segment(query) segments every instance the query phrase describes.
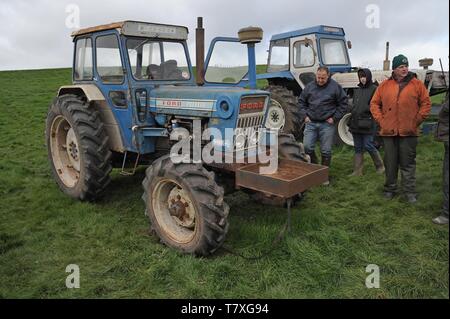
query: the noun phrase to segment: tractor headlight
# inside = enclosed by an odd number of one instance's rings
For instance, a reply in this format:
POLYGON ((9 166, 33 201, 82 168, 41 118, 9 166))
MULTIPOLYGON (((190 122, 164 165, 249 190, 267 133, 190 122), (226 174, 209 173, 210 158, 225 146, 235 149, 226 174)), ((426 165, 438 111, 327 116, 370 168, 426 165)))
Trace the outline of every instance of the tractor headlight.
POLYGON ((225 111, 225 113, 229 111, 229 105, 226 101, 222 101, 224 102, 221 102, 220 107, 221 108, 224 113, 225 111))
POLYGON ((217 114, 220 118, 225 119, 226 119, 230 118, 233 114, 234 113, 231 101, 229 98, 225 97, 220 97, 216 105, 217 114))

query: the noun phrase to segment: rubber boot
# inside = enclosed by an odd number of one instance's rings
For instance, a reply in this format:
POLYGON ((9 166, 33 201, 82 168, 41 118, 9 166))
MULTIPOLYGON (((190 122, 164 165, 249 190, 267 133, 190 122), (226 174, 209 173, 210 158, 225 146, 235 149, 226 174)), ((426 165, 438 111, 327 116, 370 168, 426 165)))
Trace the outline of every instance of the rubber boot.
POLYGON ((356 153, 354 156, 354 166, 353 173, 349 176, 362 176, 363 174, 363 153, 356 153))
MULTIPOLYGON (((321 165, 325 166, 330 167, 331 161, 331 156, 324 156, 322 153, 321 161, 321 165)), ((329 180, 323 183, 322 184, 322 185, 327 186, 331 185, 330 184, 330 178, 329 176, 329 180)))
POLYGON ((306 154, 310 156, 311 162, 311 163, 315 164, 319 164, 318 163, 317 157, 315 152, 314 151, 312 152, 306 152, 306 154))
POLYGON ((376 152, 370 153, 370 155, 374 163, 376 170, 376 171, 378 174, 382 174, 385 172, 385 168, 380 154, 378 151, 374 151, 376 152))
POLYGON ((325 166, 330 167, 331 161, 331 156, 328 156, 322 155, 321 161, 321 165, 325 166))

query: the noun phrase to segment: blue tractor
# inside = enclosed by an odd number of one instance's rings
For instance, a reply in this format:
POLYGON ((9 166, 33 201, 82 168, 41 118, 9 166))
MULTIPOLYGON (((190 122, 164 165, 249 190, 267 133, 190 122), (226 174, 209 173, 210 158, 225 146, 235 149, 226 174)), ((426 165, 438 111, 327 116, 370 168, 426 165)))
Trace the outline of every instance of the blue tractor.
MULTIPOLYGON (((249 27, 241 30, 238 38, 215 38, 204 64, 204 31, 200 17, 197 31, 197 77, 194 76, 187 45, 188 31, 187 27, 132 21, 127 21, 83 29, 72 33, 74 44, 73 85, 61 87, 49 110, 46 123, 46 138, 49 158, 54 178, 62 191, 74 199, 92 201, 103 195, 110 182, 110 173, 113 168, 119 168, 123 174, 132 174, 138 165, 149 164, 143 184, 144 189, 143 198, 152 229, 163 243, 187 253, 207 255, 215 251, 223 242, 228 229, 229 206, 224 201, 224 189, 243 189, 256 198, 275 199, 294 199, 308 188, 320 184, 327 179, 327 168, 308 163, 301 146, 291 135, 278 134, 278 156, 283 159, 276 174, 260 174, 249 160, 257 151, 252 143, 254 132, 265 126, 270 96, 269 92, 256 90, 255 45, 262 39, 262 29, 249 27), (215 162, 207 164, 189 157, 188 161, 174 162, 170 152, 178 141, 171 139, 172 133, 181 129, 185 132, 184 139, 193 144, 195 137, 195 123, 199 123, 201 130, 215 128, 224 138, 210 137, 210 142, 218 152, 239 152, 244 160, 238 163, 215 162), (224 55, 220 48, 232 46, 233 56, 224 55), (231 58, 233 65, 221 62, 225 58, 231 58), (231 128, 234 134, 227 137, 225 130, 231 128)), ((269 132, 260 134, 269 146, 273 133, 269 132)))

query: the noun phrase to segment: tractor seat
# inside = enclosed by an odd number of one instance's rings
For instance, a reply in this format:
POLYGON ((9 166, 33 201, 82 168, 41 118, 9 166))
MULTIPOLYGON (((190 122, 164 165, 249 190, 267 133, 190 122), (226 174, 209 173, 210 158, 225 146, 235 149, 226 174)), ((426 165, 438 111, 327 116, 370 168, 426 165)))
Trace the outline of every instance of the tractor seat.
POLYGON ((163 68, 164 79, 167 80, 176 80, 183 79, 182 75, 182 71, 177 67, 177 61, 175 60, 169 60, 165 62, 164 61, 161 65, 162 70, 163 68))
POLYGON ((147 71, 148 79, 153 80, 161 80, 162 78, 162 76, 161 67, 155 64, 151 64, 147 67, 147 71))

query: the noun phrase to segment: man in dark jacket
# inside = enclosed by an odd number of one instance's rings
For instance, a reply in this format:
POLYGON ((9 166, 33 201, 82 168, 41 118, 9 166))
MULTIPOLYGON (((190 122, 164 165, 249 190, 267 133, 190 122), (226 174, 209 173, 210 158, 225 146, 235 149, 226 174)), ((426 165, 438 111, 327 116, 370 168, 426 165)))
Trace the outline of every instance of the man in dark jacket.
POLYGON ((370 102, 375 92, 377 87, 372 81, 372 72, 368 69, 358 69, 358 76, 359 80, 358 89, 354 91, 353 104, 351 114, 351 118, 349 122, 349 128, 353 136, 355 153, 354 158, 354 167, 352 175, 355 176, 363 176, 363 156, 365 150, 370 154, 378 174, 382 174, 384 171, 384 165, 380 155, 373 141, 376 130, 376 124, 370 112, 370 102))
POLYGON ((342 118, 346 111, 348 102, 347 95, 339 84, 330 78, 330 70, 326 67, 319 67, 316 74, 316 81, 310 82, 304 89, 299 98, 299 106, 301 115, 305 118, 305 124, 304 137, 303 141, 306 153, 310 156, 313 163, 317 163, 317 158, 314 151, 317 140, 320 139, 321 159, 321 165, 330 166, 335 129, 335 124, 342 118))
POLYGON ((433 219, 433 222, 437 224, 442 225, 448 224, 449 220, 449 108, 448 93, 445 101, 439 114, 438 126, 436 132, 436 139, 440 141, 444 142, 445 153, 444 157, 443 168, 443 185, 444 201, 442 213, 441 215, 433 219))

